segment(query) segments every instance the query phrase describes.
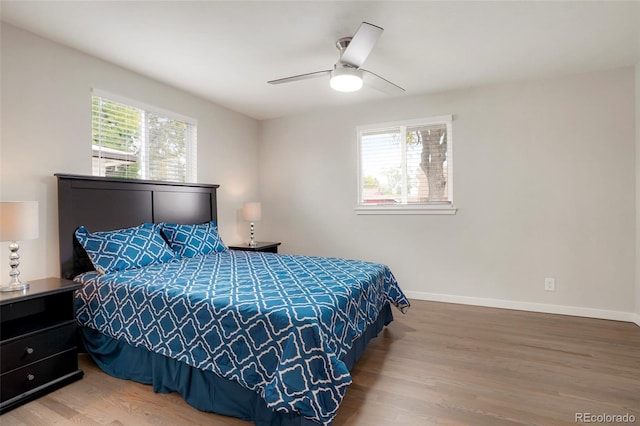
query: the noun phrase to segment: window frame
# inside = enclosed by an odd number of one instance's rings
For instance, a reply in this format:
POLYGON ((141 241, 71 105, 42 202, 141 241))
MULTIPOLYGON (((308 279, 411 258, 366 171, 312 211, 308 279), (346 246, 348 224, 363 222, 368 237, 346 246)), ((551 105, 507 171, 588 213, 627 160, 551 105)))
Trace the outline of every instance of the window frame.
MULTIPOLYGON (((193 127, 192 141, 185 141, 191 146, 185 146, 186 175, 184 183, 198 183, 197 162, 197 127, 198 123, 196 119, 168 110, 139 101, 96 88, 91 88, 91 103, 94 96, 104 98, 108 100, 123 104, 127 106, 139 109, 144 111, 144 125, 143 132, 144 143, 148 145, 148 117, 147 113, 165 117, 171 120, 183 122, 193 127)), ((143 160, 139 166, 143 169, 149 169, 149 160, 143 160)), ((133 179, 146 180, 149 178, 143 177, 133 179)), ((91 114, 91 122, 93 127, 93 111, 91 114)), ((92 153, 92 159, 94 158, 92 153)))
MULTIPOLYGON (((411 215, 418 214, 440 214, 451 215, 456 214, 457 210, 453 203, 453 133, 452 129, 453 115, 450 114, 423 118, 356 126, 357 154, 357 195, 356 206, 354 210, 356 214, 407 214, 411 215), (374 131, 391 131, 400 130, 402 145, 402 150, 406 150, 406 128, 424 125, 446 124, 447 130, 447 182, 448 202, 413 203, 409 204, 380 204, 368 205, 362 203, 362 195, 363 163, 361 155, 362 137, 363 133, 374 131)), ((406 179, 406 169, 404 175, 402 179, 406 179)))

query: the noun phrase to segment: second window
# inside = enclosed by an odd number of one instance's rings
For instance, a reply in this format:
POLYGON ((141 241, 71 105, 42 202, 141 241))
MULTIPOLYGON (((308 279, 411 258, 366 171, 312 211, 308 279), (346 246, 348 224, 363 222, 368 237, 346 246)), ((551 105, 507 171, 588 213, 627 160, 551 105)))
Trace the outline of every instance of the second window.
POLYGON ((358 187, 359 206, 397 207, 404 206, 452 205, 452 117, 448 115, 423 119, 358 127, 359 170, 358 187))

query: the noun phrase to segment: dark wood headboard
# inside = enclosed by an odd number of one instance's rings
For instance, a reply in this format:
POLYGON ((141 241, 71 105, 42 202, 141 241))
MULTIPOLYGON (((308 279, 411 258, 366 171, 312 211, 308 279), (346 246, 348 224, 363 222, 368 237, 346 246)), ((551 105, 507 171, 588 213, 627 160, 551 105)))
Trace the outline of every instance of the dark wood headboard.
POLYGON ((143 223, 153 223, 166 222, 188 224, 197 224, 217 219, 217 209, 216 190, 220 185, 180 183, 124 179, 62 174, 54 174, 58 179, 58 204, 61 277, 71 278, 78 274, 93 269, 82 257, 84 250, 79 248, 73 232, 80 226, 84 226, 91 232, 115 230, 139 225, 143 223))

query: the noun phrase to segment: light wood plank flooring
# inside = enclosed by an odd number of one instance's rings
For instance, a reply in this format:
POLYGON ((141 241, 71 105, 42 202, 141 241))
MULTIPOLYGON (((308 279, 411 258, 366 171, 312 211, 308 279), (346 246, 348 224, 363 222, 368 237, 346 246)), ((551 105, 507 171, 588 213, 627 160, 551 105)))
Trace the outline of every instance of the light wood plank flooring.
MULTIPOLYGON (((372 341, 352 372, 353 380, 335 421, 335 425, 385 426, 390 425, 575 425, 575 413, 634 415, 640 425, 640 327, 629 323, 421 301, 415 301, 406 316, 394 311, 396 320, 372 341)), ((12 411, 0 417, 1 426, 24 425, 214 425, 247 426, 247 422, 202 412, 190 407, 176 394, 154 394, 151 387, 113 378, 101 372, 86 355, 81 355, 80 364, 85 373, 84 379, 12 411)))

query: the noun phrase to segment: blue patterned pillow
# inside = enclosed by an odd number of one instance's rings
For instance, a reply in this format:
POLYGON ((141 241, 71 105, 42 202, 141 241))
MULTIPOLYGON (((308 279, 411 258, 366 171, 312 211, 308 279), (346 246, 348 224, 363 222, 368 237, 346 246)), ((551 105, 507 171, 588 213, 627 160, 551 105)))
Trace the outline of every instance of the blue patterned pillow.
POLYGON ((175 258, 175 255, 160 234, 160 225, 156 224, 146 223, 139 226, 115 231, 90 233, 83 225, 75 231, 76 238, 85 250, 96 270, 103 274, 146 266, 151 264, 167 262, 175 258))
POLYGON ((181 257, 193 257, 210 253, 226 251, 227 248, 221 239, 217 231, 217 226, 214 220, 210 222, 196 225, 171 224, 167 223, 162 223, 162 230, 174 252, 181 257))

